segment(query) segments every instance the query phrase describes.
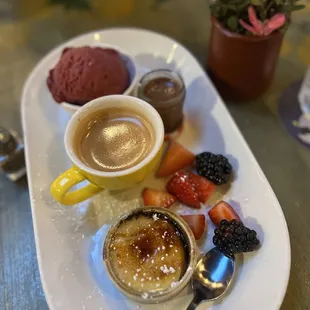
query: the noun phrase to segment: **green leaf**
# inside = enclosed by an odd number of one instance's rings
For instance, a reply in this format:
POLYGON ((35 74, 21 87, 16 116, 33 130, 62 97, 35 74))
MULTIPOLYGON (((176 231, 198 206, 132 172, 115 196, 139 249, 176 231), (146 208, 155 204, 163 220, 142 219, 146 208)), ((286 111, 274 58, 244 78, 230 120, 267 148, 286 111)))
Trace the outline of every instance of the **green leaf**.
POLYGON ((236 12, 237 11, 237 7, 235 5, 227 4, 224 4, 220 5, 224 8, 227 8, 225 9, 230 10, 236 12))
POLYGON ((279 31, 283 33, 285 33, 287 30, 289 26, 289 23, 287 23, 282 27, 281 27, 279 31))
POLYGON ((251 3, 255 6, 262 6, 263 4, 263 0, 251 0, 251 3))
POLYGON ((237 16, 230 16, 227 20, 227 25, 230 30, 234 32, 237 30, 238 24, 238 20, 237 16))
POLYGON ((245 9, 247 9, 250 3, 250 1, 244 1, 244 2, 240 4, 237 8, 237 11, 240 12, 245 9))
MULTIPOLYGON (((281 4, 281 0, 275 0, 273 1, 277 4, 275 5, 280 5, 281 4)), ((271 4, 272 6, 272 1, 271 4)))
POLYGON ((296 5, 292 6, 292 11, 300 10, 305 8, 305 5, 296 5))

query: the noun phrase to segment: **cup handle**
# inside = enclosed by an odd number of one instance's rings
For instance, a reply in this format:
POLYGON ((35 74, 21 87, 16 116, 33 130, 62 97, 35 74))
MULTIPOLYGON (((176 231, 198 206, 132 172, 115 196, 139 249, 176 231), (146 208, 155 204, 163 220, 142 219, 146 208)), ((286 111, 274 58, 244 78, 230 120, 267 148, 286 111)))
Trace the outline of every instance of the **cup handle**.
POLYGON ((77 167, 72 167, 60 175, 52 184, 50 190, 51 194, 55 199, 55 200, 64 205, 73 205, 81 202, 93 196, 103 190, 102 188, 98 186, 91 183, 87 185, 80 189, 68 192, 70 189, 77 184, 83 182, 86 178, 80 171, 77 167))

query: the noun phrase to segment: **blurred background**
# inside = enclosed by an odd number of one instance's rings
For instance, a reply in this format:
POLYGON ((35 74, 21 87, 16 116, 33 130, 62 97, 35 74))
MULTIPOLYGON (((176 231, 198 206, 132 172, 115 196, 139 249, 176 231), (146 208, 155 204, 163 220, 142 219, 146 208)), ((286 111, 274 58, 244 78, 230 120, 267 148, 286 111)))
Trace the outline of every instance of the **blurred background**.
MULTIPOLYGON (((23 85, 28 75, 37 62, 53 48, 69 38, 88 31, 109 27, 138 27, 150 29, 170 36, 184 45, 191 51, 204 67, 206 63, 211 22, 208 2, 204 0, 33 0, 0 0, 0 126, 16 130, 21 134, 20 111, 20 97, 23 85)), ((282 309, 287 310, 299 309, 304 310, 309 309, 310 301, 310 264, 309 260, 310 238, 310 226, 307 221, 310 217, 309 204, 310 154, 308 149, 289 136, 279 119, 278 110, 279 99, 291 84, 302 79, 310 63, 310 2, 305 0, 306 9, 294 13, 292 22, 284 40, 274 82, 269 90, 260 99, 240 104, 226 102, 229 109, 271 184, 281 204, 289 226, 292 245, 292 271, 288 291, 282 309)), ((0 309, 33 310, 48 309, 42 289, 37 264, 27 183, 25 177, 14 184, 1 173, 0 183, 0 309)), ((294 90, 297 96, 298 85, 294 90)))

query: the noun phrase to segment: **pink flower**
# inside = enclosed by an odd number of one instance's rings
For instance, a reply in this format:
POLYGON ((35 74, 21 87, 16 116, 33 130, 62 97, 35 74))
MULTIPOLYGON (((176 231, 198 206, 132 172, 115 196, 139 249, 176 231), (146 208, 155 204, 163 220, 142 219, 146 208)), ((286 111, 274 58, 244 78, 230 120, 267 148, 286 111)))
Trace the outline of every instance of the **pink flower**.
POLYGON ((286 18, 284 14, 282 13, 278 13, 273 16, 269 20, 265 26, 264 29, 264 35, 268 35, 275 30, 280 28, 285 24, 286 20, 286 18))
POLYGON ((273 32, 275 30, 280 28, 284 25, 286 21, 286 16, 282 13, 278 13, 271 17, 271 19, 267 19, 263 22, 262 22, 257 18, 255 10, 253 6, 249 6, 248 8, 248 12, 250 24, 247 23, 241 19, 239 21, 242 27, 243 27, 250 32, 255 35, 260 36, 266 36, 273 32))

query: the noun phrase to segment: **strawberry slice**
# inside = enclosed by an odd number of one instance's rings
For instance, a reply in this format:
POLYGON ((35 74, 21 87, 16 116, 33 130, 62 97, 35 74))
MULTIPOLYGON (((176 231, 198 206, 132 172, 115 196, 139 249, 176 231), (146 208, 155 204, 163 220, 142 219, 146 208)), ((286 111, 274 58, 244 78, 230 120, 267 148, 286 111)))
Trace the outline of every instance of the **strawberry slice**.
POLYGON ((199 202, 206 203, 210 196, 212 195, 216 188, 216 185, 211 182, 205 178, 191 172, 187 175, 189 176, 189 180, 194 189, 198 195, 199 202))
POLYGON ((176 196, 180 201, 189 206, 195 208, 200 208, 200 203, 198 198, 198 194, 195 191, 190 183, 188 176, 185 172, 181 171, 176 173, 168 183, 166 187, 168 192, 176 196))
POLYGON ((176 197, 164 191, 156 190, 158 189, 145 188, 142 194, 145 206, 151 206, 168 208, 169 207, 174 203, 177 201, 176 197))
POLYGON ((224 201, 219 201, 208 213, 208 214, 212 222, 217 226, 219 226, 221 221, 224 219, 228 221, 235 219, 239 221, 241 221, 239 216, 238 215, 234 210, 228 203, 224 201))
POLYGON ((196 240, 200 239, 206 227, 205 215, 203 214, 195 214, 191 215, 180 215, 189 226, 193 232, 194 235, 196 240))
POLYGON ((195 160, 195 155, 191 152, 178 143, 172 140, 159 169, 157 172, 157 177, 165 177, 180 170, 189 165, 195 160))

